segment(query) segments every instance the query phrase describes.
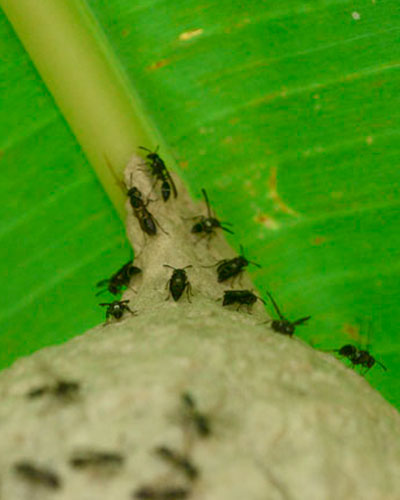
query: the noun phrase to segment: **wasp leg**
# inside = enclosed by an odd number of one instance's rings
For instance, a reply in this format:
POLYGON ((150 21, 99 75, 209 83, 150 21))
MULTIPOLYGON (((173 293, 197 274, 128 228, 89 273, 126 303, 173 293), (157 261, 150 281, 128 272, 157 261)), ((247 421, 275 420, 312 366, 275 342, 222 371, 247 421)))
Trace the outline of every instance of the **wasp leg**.
POLYGON ((191 304, 190 295, 193 295, 192 290, 191 284, 188 282, 186 289, 187 296, 189 304, 190 302, 191 304))
POLYGON ((127 306, 126 305, 126 310, 128 310, 133 316, 137 315, 137 311, 133 310, 132 310, 127 306))
MULTIPOLYGON (((167 281, 165 288, 166 290, 169 286, 171 281, 171 279, 167 281)), ((170 289, 168 295, 165 300, 165 301, 169 300, 169 299, 171 295, 170 289)))
POLYGON ((169 233, 165 230, 163 228, 154 216, 153 217, 153 218, 156 224, 161 230, 164 234, 169 235, 169 233))
POLYGON ((204 234, 200 236, 195 242, 196 245, 206 237, 209 235, 206 234, 204 234))

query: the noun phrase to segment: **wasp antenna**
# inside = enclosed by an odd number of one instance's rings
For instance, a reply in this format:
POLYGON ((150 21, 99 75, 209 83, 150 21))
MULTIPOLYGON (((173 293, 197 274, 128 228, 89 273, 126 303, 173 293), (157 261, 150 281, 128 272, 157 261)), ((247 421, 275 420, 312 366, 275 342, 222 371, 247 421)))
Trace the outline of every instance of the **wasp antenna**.
POLYGON ((101 303, 98 305, 103 306, 108 306, 112 304, 110 303, 101 303))
POLYGON ((139 150, 140 149, 147 151, 151 153, 152 151, 149 149, 143 146, 139 146, 139 150))
POLYGON ((381 366, 384 370, 385 371, 387 371, 387 367, 380 362, 376 360, 375 360, 377 364, 381 366))
POLYGON ((181 216, 181 219, 186 220, 192 220, 197 219, 203 217, 200 215, 193 217, 185 217, 181 216))
POLYGON ((204 266, 203 265, 200 267, 205 268, 209 268, 214 267, 221 263, 219 260, 217 263, 216 261, 216 263, 212 265, 204 266))
POLYGON ((188 265, 183 268, 181 269, 185 269, 193 267, 193 265, 188 265))
POLYGON ((286 319, 282 314, 277 304, 273 298, 270 292, 266 291, 268 292, 266 292, 272 303, 275 309, 275 310, 279 316, 281 320, 285 320, 286 319))
POLYGON ((253 261, 247 261, 250 263, 253 265, 254 265, 259 268, 262 268, 262 266, 257 263, 253 261))
POLYGON ((211 211, 208 197, 205 189, 203 187, 201 190, 205 200, 207 208, 208 216, 210 218, 212 214, 211 215, 211 211))
POLYGON ((165 267, 166 267, 176 270, 176 268, 167 264, 162 265, 165 267))
POLYGON ((115 182, 126 192, 126 186, 124 182, 118 178, 112 165, 110 161, 106 155, 103 155, 109 169, 111 173, 114 178, 115 182))
POLYGON ((310 316, 309 316, 299 319, 292 323, 294 325, 299 325, 307 321, 312 317, 310 316))
POLYGON ((95 296, 98 296, 106 292, 107 290, 108 289, 104 289, 100 291, 95 294, 95 296))
POLYGON ((231 234, 235 234, 233 231, 221 225, 221 228, 225 231, 231 234))
POLYGON ((257 297, 265 306, 266 304, 266 303, 264 299, 258 296, 257 297))
POLYGON ((104 285, 108 284, 110 280, 109 279, 105 279, 100 281, 96 284, 96 287, 104 286, 104 285))

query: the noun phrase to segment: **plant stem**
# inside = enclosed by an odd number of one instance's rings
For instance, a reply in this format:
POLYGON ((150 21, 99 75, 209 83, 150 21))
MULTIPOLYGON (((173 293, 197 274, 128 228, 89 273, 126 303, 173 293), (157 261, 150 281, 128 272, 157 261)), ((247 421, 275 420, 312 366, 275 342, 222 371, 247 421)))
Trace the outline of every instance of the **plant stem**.
POLYGON ((128 160, 141 144, 150 147, 161 142, 145 114, 140 100, 128 82, 100 27, 84 0, 0 0, 4 11, 33 61, 93 167, 120 215, 124 214, 124 193, 111 174, 105 158, 120 173, 128 160))

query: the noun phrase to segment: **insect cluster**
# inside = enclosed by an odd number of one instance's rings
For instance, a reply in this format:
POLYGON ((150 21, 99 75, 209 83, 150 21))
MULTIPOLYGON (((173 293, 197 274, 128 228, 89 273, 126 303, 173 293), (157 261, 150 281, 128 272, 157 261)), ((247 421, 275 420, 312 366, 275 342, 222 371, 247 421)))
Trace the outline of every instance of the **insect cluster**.
MULTIPOLYGON (((193 447, 201 440, 210 438, 213 434, 213 426, 210 417, 199 409, 195 398, 192 393, 187 391, 182 393, 177 401, 179 410, 176 421, 182 432, 182 446, 177 448, 162 443, 151 450, 152 455, 167 467, 168 474, 154 480, 150 483, 135 488, 132 492, 130 498, 134 499, 167 500, 184 499, 190 496, 201 473, 198 465, 194 463, 192 455, 193 447)), ((15 478, 29 490, 29 498, 40 498, 47 493, 55 492, 62 489, 66 482, 54 465, 49 466, 40 458, 28 458, 24 457, 14 462, 10 468, 15 478)), ((121 472, 129 457, 118 450, 90 448, 74 450, 65 458, 65 462, 73 473, 96 475, 104 481, 121 472)), ((30 400, 48 397, 56 398, 60 402, 73 402, 72 396, 78 397, 82 385, 78 382, 57 378, 54 383, 31 389, 25 393, 25 398, 30 400)))
MULTIPOLYGON (((169 201, 172 192, 174 199, 178 196, 177 189, 172 177, 167 168, 164 161, 157 152, 158 148, 154 151, 140 145, 141 150, 146 151, 145 164, 154 180, 151 190, 154 190, 157 183, 161 183, 161 195, 164 202, 169 201)), ((139 189, 132 185, 132 176, 130 184, 126 191, 133 213, 143 233, 149 236, 157 236, 157 228, 163 229, 147 207, 151 201, 149 197, 145 198, 139 189)), ((130 284, 131 279, 142 270, 129 262, 124 265, 109 278, 98 281, 97 286, 102 288, 97 295, 106 291, 114 295, 121 294, 130 284)), ((194 222, 190 232, 200 236, 200 240, 205 237, 210 240, 218 228, 233 233, 230 229, 226 227, 229 223, 222 224, 212 212, 206 190, 202 189, 206 205, 207 215, 198 215, 193 218, 194 222)), ((191 265, 181 268, 175 268, 167 264, 163 265, 174 270, 166 285, 169 291, 168 299, 171 295, 174 301, 178 301, 185 290, 189 302, 192 294, 191 287, 186 271, 191 265)), ((129 300, 115 300, 111 302, 105 302, 98 304, 106 309, 106 325, 111 319, 118 320, 122 319, 125 313, 136 314, 129 306, 129 300)), ((237 266, 245 267, 249 262, 243 257, 241 262, 237 262, 237 266)), ((111 173, 119 184, 122 183, 116 178, 110 164, 109 165, 111 173)))
MULTIPOLYGON (((56 490, 61 489, 63 485, 63 481, 58 473, 52 468, 44 467, 43 465, 39 465, 34 461, 24 459, 15 463, 13 469, 16 476, 32 488, 40 488, 43 490, 56 490)), ((124 456, 117 452, 107 452, 95 450, 89 450, 81 452, 73 453, 67 462, 71 468, 77 470, 88 470, 97 471, 103 475, 113 469, 113 472, 117 472, 122 466, 125 460, 124 456)))
MULTIPOLYGON (((130 186, 125 189, 134 215, 143 233, 149 236, 156 236, 159 227, 165 234, 169 234, 162 229, 156 218, 150 212, 147 207, 152 200, 148 196, 146 199, 137 187, 132 185, 132 176, 130 186)), ((147 153, 145 163, 155 181, 150 189, 154 190, 157 183, 161 182, 161 194, 164 202, 169 201, 172 192, 175 199, 178 195, 177 189, 172 177, 167 168, 164 161, 157 153, 157 148, 154 152, 145 147, 139 147, 147 153)), ((96 294, 98 295, 107 291, 113 295, 119 295, 129 286, 132 278, 141 272, 141 269, 128 262, 115 272, 111 277, 98 282, 97 287, 103 288, 96 294)), ((190 232, 199 235, 201 239, 205 237, 210 240, 218 228, 233 233, 230 229, 226 227, 229 223, 222 224, 212 212, 206 190, 202 189, 206 205, 207 215, 198 215, 193 218, 194 222, 190 232)), ((167 264, 163 265, 174 270, 166 285, 169 290, 168 299, 171 295, 174 301, 178 301, 185 290, 189 302, 192 294, 191 287, 186 271, 191 265, 181 268, 175 268, 167 264)), ((121 320, 126 312, 135 316, 136 312, 129 307, 129 300, 114 300, 110 302, 105 302, 98 304, 106 309, 106 324, 111 320, 121 320)), ((122 184, 115 176, 111 165, 109 165, 110 170, 117 182, 122 184)), ((236 264, 243 267, 249 263, 247 261, 236 264)))
POLYGON ((198 439, 204 439, 212 436, 212 427, 210 417, 202 412, 197 408, 197 404, 193 395, 189 392, 185 392, 181 395, 182 409, 181 407, 183 430, 184 437, 191 437, 189 446, 185 446, 183 451, 164 445, 157 446, 154 450, 154 456, 165 463, 169 469, 179 477, 179 482, 168 483, 157 481, 153 484, 147 484, 136 489, 133 493, 132 498, 139 500, 176 500, 188 498, 192 492, 200 475, 199 467, 194 463, 191 455, 193 450, 193 445, 197 443, 198 439), (188 432, 190 436, 186 436, 188 432))
MULTIPOLYGON (((141 273, 141 269, 133 265, 130 261, 125 264, 109 278, 99 281, 95 286, 103 288, 95 295, 98 295, 107 291, 113 295, 120 295, 125 289, 129 287, 131 279, 137 274, 141 273)), ((105 302, 98 304, 103 307, 107 307, 106 312, 106 325, 110 317, 119 320, 124 316, 125 312, 129 312, 130 314, 135 315, 136 311, 131 310, 129 306, 129 300, 115 300, 111 302, 105 302)))
MULTIPOLYGON (((224 307, 234 306, 238 312, 244 305, 249 314, 257 300, 266 305, 265 299, 256 295, 253 291, 245 289, 232 289, 236 280, 240 283, 244 272, 249 265, 262 267, 257 263, 246 258, 242 245, 240 245, 240 254, 235 257, 223 259, 212 265, 202 267, 216 267, 216 277, 219 284, 230 282, 231 289, 225 290, 221 299, 224 307)), ((164 202, 168 202, 171 198, 171 192, 176 199, 178 194, 174 181, 163 160, 158 153, 158 148, 154 151, 142 146, 139 147, 146 152, 145 160, 146 170, 154 180, 151 188, 152 192, 157 184, 161 183, 161 195, 164 202)), ((207 244, 219 229, 233 234, 230 223, 220 221, 213 213, 206 190, 202 187, 201 191, 206 205, 206 213, 198 215, 192 218, 193 222, 190 233, 200 237, 197 241, 207 238, 207 244)), ((149 236, 156 236, 159 223, 149 211, 147 207, 151 201, 149 197, 145 198, 137 187, 132 186, 132 176, 130 185, 127 189, 127 193, 133 213, 136 218, 143 233, 149 236)), ((191 303, 192 289, 186 270, 194 266, 190 264, 180 268, 176 268, 168 264, 163 265, 173 270, 165 285, 169 292, 166 301, 171 297, 175 301, 179 301, 185 291, 187 299, 191 303)), ((271 293, 267 291, 266 296, 271 303, 278 318, 266 321, 275 332, 291 337, 295 332, 297 326, 304 325, 312 316, 307 316, 291 321, 284 316, 271 293)), ((115 296, 128 286, 132 277, 142 271, 129 262, 109 278, 99 282, 97 286, 104 287, 115 296)), ((366 350, 362 350, 352 345, 346 345, 341 348, 332 351, 348 359, 353 367, 360 366, 367 371, 376 363, 385 368, 381 363, 376 361, 374 357, 366 350)), ((128 299, 99 304, 106 307, 106 323, 112 318, 116 320, 122 319, 125 313, 136 314, 128 305, 128 299)))
MULTIPOLYGON (((199 440, 211 438, 214 430, 210 417, 199 409, 195 397, 188 390, 180 395, 180 411, 183 435, 183 446, 178 448, 162 443, 151 451, 155 459, 164 463, 170 475, 138 487, 131 494, 131 499, 144 500, 174 500, 185 499, 191 496, 201 475, 201 470, 193 459, 193 447, 199 440)), ((236 307, 237 312, 245 305, 249 314, 258 300, 266 305, 264 298, 257 296, 253 291, 245 289, 232 289, 237 279, 241 284, 241 278, 249 265, 261 266, 245 256, 244 249, 240 245, 240 254, 235 257, 223 259, 208 267, 215 267, 215 279, 217 284, 224 284, 230 281, 231 289, 223 290, 222 307, 236 307)), ((127 457, 115 450, 105 450, 90 449, 74 451, 67 459, 68 466, 75 472, 98 471, 104 476, 108 473, 118 473, 126 463, 127 457)), ((55 470, 24 458, 13 464, 13 473, 31 488, 39 488, 50 491, 62 489, 64 481, 55 470)), ((64 403, 75 402, 80 395, 81 384, 74 380, 55 378, 54 382, 31 388, 24 396, 30 401, 49 398, 64 403)), ((163 161, 157 153, 142 147, 147 153, 146 164, 155 180, 151 189, 161 182, 161 194, 164 202, 177 197, 178 193, 174 182, 163 161)), ((159 224, 147 208, 151 200, 145 199, 137 187, 131 185, 126 192, 133 212, 143 232, 149 236, 156 236, 159 224)), ((116 297, 130 286, 132 280, 141 273, 141 269, 135 266, 130 260, 109 277, 98 282, 97 287, 102 288, 96 295, 108 292, 116 297)), ((233 233, 228 227, 229 223, 219 221, 211 209, 206 190, 201 189, 206 205, 206 215, 199 215, 193 218, 194 223, 189 232, 195 235, 200 235, 200 239, 207 238, 208 244, 218 229, 233 233)), ((186 269, 194 268, 192 264, 177 268, 167 264, 162 265, 172 271, 165 285, 168 290, 167 300, 171 297, 177 303, 185 292, 187 301, 191 303, 192 286, 186 269)), ((311 316, 302 317, 293 321, 284 316, 271 293, 267 290, 266 297, 271 303, 278 318, 266 321, 274 332, 290 337, 294 335, 297 326, 303 325, 310 320, 311 316)), ((352 367, 360 366, 364 373, 377 364, 386 370, 385 366, 374 358, 367 350, 362 350, 351 344, 347 344, 340 348, 332 351, 349 360, 352 367)), ((123 300, 119 297, 110 302, 105 302, 98 304, 106 309, 106 325, 110 321, 121 321, 127 313, 133 316, 137 314, 129 305, 130 300, 123 300)))

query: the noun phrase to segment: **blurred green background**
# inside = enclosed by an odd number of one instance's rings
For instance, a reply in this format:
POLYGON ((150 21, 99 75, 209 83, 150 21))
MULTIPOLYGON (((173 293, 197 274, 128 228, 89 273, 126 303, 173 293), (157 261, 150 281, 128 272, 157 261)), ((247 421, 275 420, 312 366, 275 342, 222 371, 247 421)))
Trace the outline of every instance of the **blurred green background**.
MULTIPOLYGON (((200 188, 205 186, 220 218, 234 223, 235 236, 228 237, 237 250, 242 243, 248 257, 264 266, 251 273, 262 294, 269 289, 290 319, 312 314, 310 325, 298 328, 298 335, 320 349, 337 348, 348 342, 371 345, 371 353, 389 368, 386 373, 376 366, 366 377, 391 402, 400 408, 399 259, 400 254, 399 143, 399 103, 400 10, 398 1, 274 1, 190 0, 179 2, 141 0, 134 6, 130 0, 88 0, 90 5, 126 72, 176 160, 181 174, 194 196, 200 198, 200 188)), ((131 256, 122 225, 69 129, 5 17, 0 14, 2 99, 1 140, 1 268, 3 296, 0 306, 0 368, 10 365, 15 359, 47 345, 60 343, 103 321, 104 312, 98 305, 94 283, 109 276, 131 256)))

